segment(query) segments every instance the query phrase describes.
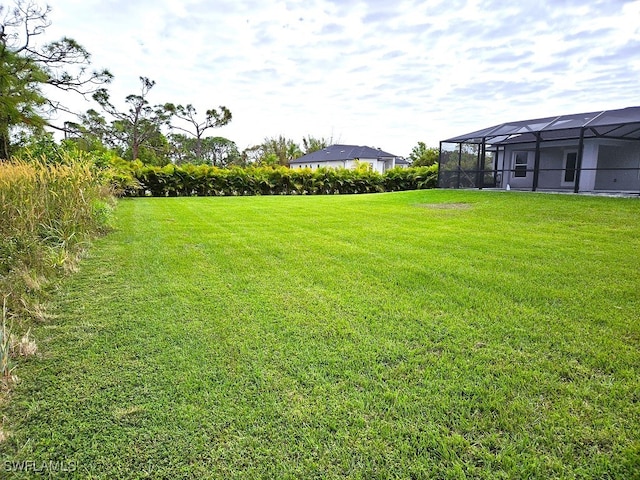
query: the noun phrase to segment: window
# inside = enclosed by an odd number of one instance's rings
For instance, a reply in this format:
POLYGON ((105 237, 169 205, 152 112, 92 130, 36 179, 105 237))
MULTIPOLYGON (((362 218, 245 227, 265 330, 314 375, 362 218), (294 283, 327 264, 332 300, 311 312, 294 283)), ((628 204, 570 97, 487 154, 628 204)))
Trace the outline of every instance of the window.
POLYGON ((527 177, 528 157, 528 152, 514 152, 514 177, 527 177))
POLYGON ((576 179, 577 151, 571 151, 565 153, 565 164, 564 175, 563 179, 564 183, 574 183, 576 179))

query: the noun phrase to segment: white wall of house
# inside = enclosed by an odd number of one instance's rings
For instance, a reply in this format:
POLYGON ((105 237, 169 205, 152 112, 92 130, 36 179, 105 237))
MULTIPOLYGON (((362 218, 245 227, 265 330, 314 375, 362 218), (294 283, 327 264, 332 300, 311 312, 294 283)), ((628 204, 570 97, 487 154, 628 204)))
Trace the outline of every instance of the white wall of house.
POLYGON ((296 169, 309 168, 313 170, 320 168, 345 168, 346 161, 342 160, 337 161, 324 161, 312 162, 301 164, 295 164, 291 167, 296 169))
MULTIPOLYGON (((614 184, 620 182, 620 186, 630 187, 635 180, 635 190, 640 189, 637 184, 637 170, 635 178, 629 170, 624 178, 615 178, 614 171, 597 171, 596 168, 604 168, 605 163, 620 168, 637 168, 640 161, 640 142, 613 142, 601 139, 585 139, 583 145, 582 168, 580 174, 579 190, 585 192, 604 189, 619 190, 614 184)), ((563 190, 573 191, 576 181, 565 181, 567 155, 578 152, 578 140, 570 141, 545 142, 541 145, 538 184, 538 189, 563 190)), ((532 189, 533 183, 536 144, 531 143, 508 146, 498 156, 499 168, 504 169, 502 187, 506 188, 507 184, 516 189, 532 189), (526 155, 526 173, 516 174, 516 159, 520 160, 521 164, 526 155)))
POLYGON ((388 170, 395 167, 395 158, 378 159, 376 158, 361 158, 357 160, 319 161, 300 164, 300 163, 295 164, 291 167, 295 169, 308 168, 314 170, 321 168, 340 168, 355 169, 360 164, 365 163, 369 163, 374 171, 379 173, 383 173, 388 170))

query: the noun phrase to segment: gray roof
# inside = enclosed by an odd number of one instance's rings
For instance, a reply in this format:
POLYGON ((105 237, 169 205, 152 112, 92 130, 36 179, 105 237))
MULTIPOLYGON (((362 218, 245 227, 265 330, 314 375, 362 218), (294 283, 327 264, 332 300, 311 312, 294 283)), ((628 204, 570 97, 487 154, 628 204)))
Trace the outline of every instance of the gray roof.
MULTIPOLYGON (((305 155, 290 162, 291 164, 304 163, 313 163, 327 161, 337 161, 359 159, 398 158, 398 156, 384 151, 366 146, 344 145, 336 144, 314 152, 305 155)), ((400 163, 397 159, 397 163, 400 163)))
POLYGON ((543 140, 578 139, 582 129, 584 138, 602 137, 623 139, 640 140, 640 107, 629 107, 623 109, 601 111, 577 114, 556 116, 537 119, 509 122, 444 140, 445 143, 480 143, 485 142, 489 144, 524 143, 536 141, 536 135, 540 135, 543 140))

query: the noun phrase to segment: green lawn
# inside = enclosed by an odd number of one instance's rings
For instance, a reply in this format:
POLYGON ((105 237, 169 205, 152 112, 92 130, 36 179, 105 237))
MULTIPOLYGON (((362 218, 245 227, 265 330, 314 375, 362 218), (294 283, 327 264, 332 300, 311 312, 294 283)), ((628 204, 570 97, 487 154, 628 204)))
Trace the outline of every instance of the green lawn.
POLYGON ((54 297, 54 319, 33 329, 41 355, 19 364, 21 381, 4 407, 4 430, 11 434, 1 446, 0 478, 26 461, 69 467, 62 477, 98 478, 640 478, 640 200, 508 192, 420 191, 354 196, 129 199, 118 204, 116 230, 96 243, 78 273, 66 280, 54 297))

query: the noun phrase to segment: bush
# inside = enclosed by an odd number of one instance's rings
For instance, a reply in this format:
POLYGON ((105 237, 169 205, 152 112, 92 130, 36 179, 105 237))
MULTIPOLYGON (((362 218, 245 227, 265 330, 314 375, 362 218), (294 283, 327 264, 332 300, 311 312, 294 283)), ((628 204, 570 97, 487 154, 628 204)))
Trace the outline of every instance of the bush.
POLYGON ((438 164, 427 166, 422 166, 404 169, 402 168, 396 168, 388 171, 385 176, 384 183, 384 187, 386 191, 394 191, 411 190, 431 188, 437 187, 438 164))
POLYGON ((129 179, 132 186, 121 189, 123 194, 133 196, 196 196, 233 195, 352 194, 435 188, 437 181, 437 165, 404 169, 400 168, 392 169, 382 175, 368 168, 348 169, 291 169, 279 166, 273 167, 242 167, 221 168, 204 165, 191 165, 158 167, 129 162, 128 167, 123 164, 118 164, 119 171, 122 176, 129 179))

